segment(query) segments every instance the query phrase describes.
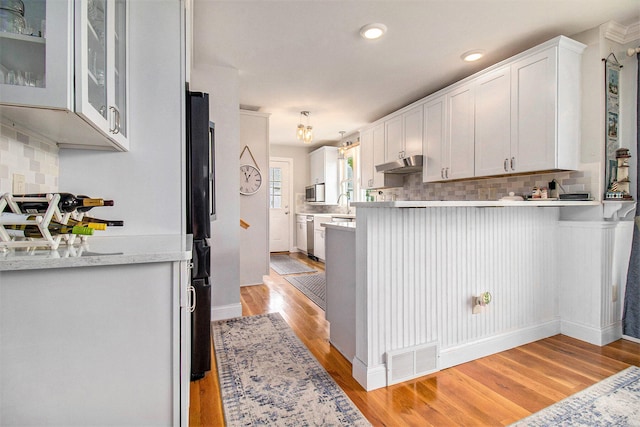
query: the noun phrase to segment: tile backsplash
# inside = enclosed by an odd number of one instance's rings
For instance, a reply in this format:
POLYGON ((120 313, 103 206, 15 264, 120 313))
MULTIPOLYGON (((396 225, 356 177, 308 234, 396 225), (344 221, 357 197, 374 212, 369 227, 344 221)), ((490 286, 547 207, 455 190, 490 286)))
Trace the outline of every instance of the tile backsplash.
MULTIPOLYGON (((378 200, 419 201, 437 201, 441 200, 456 201, 498 200, 512 192, 518 195, 529 195, 534 187, 548 187, 548 183, 555 179, 562 187, 558 189, 559 193, 589 192, 593 198, 598 199, 599 195, 594 193, 599 191, 598 182, 600 178, 599 163, 581 165, 582 171, 563 172, 501 177, 437 183, 422 183, 422 173, 405 175, 403 187, 380 190, 371 190, 371 194, 378 200)), ((346 206, 312 205, 305 203, 304 194, 296 194, 296 212, 321 213, 345 213, 346 206)))
POLYGON ((58 191, 59 164, 58 147, 33 136, 24 134, 7 125, 0 125, 0 195, 8 192, 12 193, 13 174, 22 174, 25 178, 25 193, 31 193, 54 192, 58 191))
POLYGON ((597 181, 600 175, 591 171, 587 167, 581 171, 548 173, 542 174, 513 176, 440 183, 422 183, 422 174, 418 173, 407 175, 404 180, 404 186, 400 188, 395 188, 383 190, 382 195, 374 194, 378 196, 384 196, 386 200, 392 199, 399 200, 426 200, 430 201, 439 200, 471 201, 482 200, 496 200, 512 192, 518 195, 529 195, 534 187, 548 187, 548 183, 554 179, 563 187, 558 189, 559 193, 588 192, 594 198, 593 189, 597 188, 597 181))

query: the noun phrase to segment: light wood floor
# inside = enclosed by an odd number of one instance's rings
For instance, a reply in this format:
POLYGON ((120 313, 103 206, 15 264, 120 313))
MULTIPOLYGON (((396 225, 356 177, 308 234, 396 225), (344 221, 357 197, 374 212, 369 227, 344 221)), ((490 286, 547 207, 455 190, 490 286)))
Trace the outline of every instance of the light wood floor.
MULTIPOLYGON (((244 287, 240 290, 244 316, 275 312, 279 312, 298 336, 372 424, 378 426, 464 426, 507 425, 556 402, 632 365, 640 366, 640 345, 623 339, 602 348, 561 335, 542 340, 451 368, 411 381, 366 393, 351 376, 351 365, 328 341, 328 326, 323 311, 272 270, 271 275, 264 285, 244 287)), ((215 363, 212 359, 212 370, 200 381, 191 383, 190 426, 223 426, 223 416, 215 363)), ((324 264, 314 262, 299 254, 291 254, 319 270, 324 270, 324 264)))

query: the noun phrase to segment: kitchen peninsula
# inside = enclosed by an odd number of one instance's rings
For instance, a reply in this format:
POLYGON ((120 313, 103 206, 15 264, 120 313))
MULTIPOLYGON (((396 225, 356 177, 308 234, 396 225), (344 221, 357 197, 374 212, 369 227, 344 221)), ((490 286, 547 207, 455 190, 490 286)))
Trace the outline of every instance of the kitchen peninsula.
POLYGON ((68 247, 61 245, 57 250, 13 249, 0 253, 0 425, 26 424, 89 425, 97 422, 113 425, 178 425, 186 423, 189 397, 188 301, 187 290, 189 279, 187 264, 191 257, 191 235, 151 235, 145 236, 90 237, 84 244, 68 247))
MULTIPOLYGON (((621 337, 620 316, 621 302, 611 281, 617 257, 612 249, 617 227, 626 227, 629 221, 572 221, 562 217, 561 209, 602 209, 602 202, 527 201, 517 202, 489 201, 399 201, 395 202, 354 203, 358 211, 355 235, 355 354, 353 361, 353 376, 367 390, 373 390, 560 333, 601 345, 621 337), (493 295, 490 303, 474 311, 477 299, 484 291, 493 295), (594 313, 593 318, 580 318, 580 312, 594 313), (581 228, 580 238, 576 239, 572 234, 575 228, 581 228), (585 274, 591 276, 591 282, 582 280, 585 274)), ((329 297, 331 262, 327 261, 327 291, 329 297)), ((332 245, 333 230, 329 228, 327 245, 332 245)), ((327 314, 332 311, 328 300, 327 314)))

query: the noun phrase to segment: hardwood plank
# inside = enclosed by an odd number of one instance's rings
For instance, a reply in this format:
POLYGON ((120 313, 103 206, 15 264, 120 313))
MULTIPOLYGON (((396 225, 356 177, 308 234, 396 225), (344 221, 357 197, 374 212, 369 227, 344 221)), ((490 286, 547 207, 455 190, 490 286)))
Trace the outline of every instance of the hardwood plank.
MULTIPOLYGON (((414 426, 507 425, 562 399, 632 365, 640 366, 640 344, 623 340, 601 347, 561 335, 548 338, 400 384, 367 392, 351 376, 352 365, 328 342, 329 326, 323 311, 272 269, 262 285, 242 287, 240 292, 243 316, 279 312, 296 334, 372 424, 376 426, 414 426)), ((212 359, 212 369, 202 380, 191 383, 190 426, 222 426, 224 420, 215 363, 212 359)), ((324 264, 311 260, 302 254, 297 253, 289 255, 319 271, 324 271, 324 264)))

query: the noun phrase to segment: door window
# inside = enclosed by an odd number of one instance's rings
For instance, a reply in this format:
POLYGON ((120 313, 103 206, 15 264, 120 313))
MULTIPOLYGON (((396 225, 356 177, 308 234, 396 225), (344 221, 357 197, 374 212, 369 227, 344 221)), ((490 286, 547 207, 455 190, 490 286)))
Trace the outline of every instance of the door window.
POLYGON ((278 167, 270 167, 269 192, 270 208, 274 208, 278 209, 282 207, 282 169, 278 167))

